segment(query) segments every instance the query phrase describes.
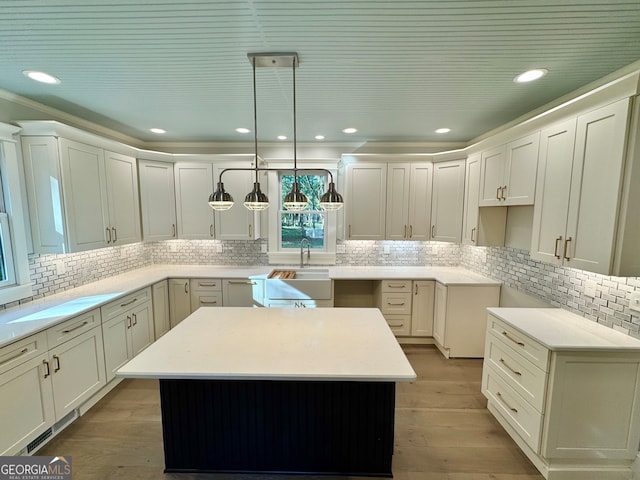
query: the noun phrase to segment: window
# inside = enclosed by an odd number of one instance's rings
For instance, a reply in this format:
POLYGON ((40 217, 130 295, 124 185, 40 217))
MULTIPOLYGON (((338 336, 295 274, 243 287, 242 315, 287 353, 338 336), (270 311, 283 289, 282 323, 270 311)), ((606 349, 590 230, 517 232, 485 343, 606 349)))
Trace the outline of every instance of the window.
POLYGON ((320 198, 326 190, 326 175, 316 174, 297 175, 300 191, 307 197, 309 204, 307 209, 302 212, 291 212, 283 209, 284 198, 290 192, 294 179, 293 174, 288 173, 280 175, 280 210, 279 214, 280 218, 279 227, 280 236, 279 250, 292 249, 299 249, 302 238, 308 238, 310 245, 310 249, 326 251, 325 231, 326 219, 326 212, 319 206, 320 198))

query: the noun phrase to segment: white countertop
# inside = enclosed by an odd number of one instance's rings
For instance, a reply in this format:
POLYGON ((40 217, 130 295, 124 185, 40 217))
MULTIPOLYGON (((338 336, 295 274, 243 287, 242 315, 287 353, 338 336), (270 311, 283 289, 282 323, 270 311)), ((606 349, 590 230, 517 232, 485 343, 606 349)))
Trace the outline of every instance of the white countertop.
MULTIPOLYGON (((246 267, 187 265, 154 265, 134 270, 40 299, 0 312, 0 347, 12 342, 43 330, 74 316, 98 307, 132 292, 168 278, 265 278, 272 269, 285 267, 269 266, 246 267)), ((501 285, 500 283, 458 267, 328 267, 329 277, 335 280, 362 279, 378 280, 383 279, 433 279, 445 284, 501 285)))
POLYGON ((568 311, 556 308, 488 308, 489 312, 521 332, 531 337, 551 350, 586 350, 590 351, 623 350, 640 351, 640 341, 634 338, 568 311))
POLYGON ((283 380, 365 381, 413 381, 416 375, 380 311, 374 308, 298 309, 218 307, 208 307, 199 309, 117 371, 117 376, 131 378, 283 380))

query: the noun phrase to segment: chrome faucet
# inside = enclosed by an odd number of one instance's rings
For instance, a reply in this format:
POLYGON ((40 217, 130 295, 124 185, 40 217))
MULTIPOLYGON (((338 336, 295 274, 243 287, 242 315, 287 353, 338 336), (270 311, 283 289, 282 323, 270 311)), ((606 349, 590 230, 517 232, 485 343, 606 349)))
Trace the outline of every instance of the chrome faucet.
POLYGON ((304 237, 301 239, 300 246, 300 268, 304 268, 304 246, 306 242, 307 250, 307 263, 309 263, 310 259, 310 242, 308 238, 304 237))

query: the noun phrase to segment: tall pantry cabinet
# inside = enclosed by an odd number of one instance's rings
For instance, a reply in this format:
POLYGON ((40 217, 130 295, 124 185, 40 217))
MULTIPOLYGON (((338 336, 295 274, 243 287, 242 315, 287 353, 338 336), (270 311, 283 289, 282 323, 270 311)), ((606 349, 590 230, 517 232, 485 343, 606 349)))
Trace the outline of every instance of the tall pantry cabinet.
POLYGON ((136 162, 134 158, 89 144, 51 135, 30 135, 29 125, 24 125, 21 138, 34 251, 38 253, 66 253, 139 242, 141 238, 138 191, 138 179, 136 162))

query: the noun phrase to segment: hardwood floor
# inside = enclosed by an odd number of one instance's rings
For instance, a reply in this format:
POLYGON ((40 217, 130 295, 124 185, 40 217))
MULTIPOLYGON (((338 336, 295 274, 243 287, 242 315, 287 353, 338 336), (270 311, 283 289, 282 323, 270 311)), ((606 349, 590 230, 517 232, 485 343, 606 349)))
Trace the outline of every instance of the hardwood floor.
MULTIPOLYGON (((445 360, 434 347, 409 346, 404 349, 419 379, 412 383, 400 383, 397 388, 395 446, 393 464, 394 478, 400 480, 540 480, 544 479, 486 409, 486 401, 480 391, 482 361, 463 359, 445 360)), ((132 479, 151 480, 235 480, 328 479, 333 477, 265 475, 189 474, 164 474, 161 420, 157 380, 125 380, 87 413, 40 450, 36 455, 72 455, 74 479, 83 480, 132 479)))

